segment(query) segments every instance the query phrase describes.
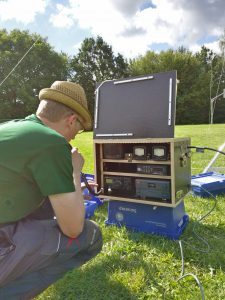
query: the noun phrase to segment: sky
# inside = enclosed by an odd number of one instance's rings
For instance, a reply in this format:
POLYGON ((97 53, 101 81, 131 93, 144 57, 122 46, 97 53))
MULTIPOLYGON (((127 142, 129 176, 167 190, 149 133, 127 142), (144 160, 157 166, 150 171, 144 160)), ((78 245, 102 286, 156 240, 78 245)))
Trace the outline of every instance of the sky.
POLYGON ((27 30, 31 33, 37 33, 47 40, 54 49, 58 52, 62 51, 72 56, 76 54, 82 43, 85 38, 101 36, 106 43, 112 46, 114 54, 120 53, 126 58, 135 58, 140 55, 144 55, 148 50, 158 52, 169 49, 176 49, 181 46, 183 46, 193 52, 200 51, 202 44, 219 54, 219 40, 223 36, 225 27, 225 0, 0 0, 0 29, 6 29, 9 31, 13 29, 27 30))

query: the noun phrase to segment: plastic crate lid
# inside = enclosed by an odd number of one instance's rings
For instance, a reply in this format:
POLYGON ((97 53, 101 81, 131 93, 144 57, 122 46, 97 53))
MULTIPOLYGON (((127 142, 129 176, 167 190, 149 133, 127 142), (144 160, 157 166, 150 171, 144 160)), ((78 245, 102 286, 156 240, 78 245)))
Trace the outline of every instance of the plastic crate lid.
POLYGON ((219 183, 225 182, 225 175, 223 174, 212 172, 207 172, 209 173, 204 173, 192 176, 191 180, 191 184, 194 185, 205 185, 219 183))

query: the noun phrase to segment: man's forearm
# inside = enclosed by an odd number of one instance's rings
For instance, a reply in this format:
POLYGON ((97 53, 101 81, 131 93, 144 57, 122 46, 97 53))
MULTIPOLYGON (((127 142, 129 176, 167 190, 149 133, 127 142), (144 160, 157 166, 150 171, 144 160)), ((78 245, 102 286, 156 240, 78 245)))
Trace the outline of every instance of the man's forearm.
POLYGON ((78 208, 80 212, 84 219, 85 217, 85 210, 83 194, 82 192, 81 185, 80 173, 78 173, 74 172, 73 175, 74 179, 75 191, 75 200, 78 206, 78 208))

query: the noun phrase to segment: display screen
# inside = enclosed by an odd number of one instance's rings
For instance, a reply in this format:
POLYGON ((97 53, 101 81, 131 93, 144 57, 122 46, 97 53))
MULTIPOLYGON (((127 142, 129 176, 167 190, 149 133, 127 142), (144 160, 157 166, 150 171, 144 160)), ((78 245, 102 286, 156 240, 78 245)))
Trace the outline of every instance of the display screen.
POLYGON ((140 147, 139 148, 135 148, 135 151, 134 152, 136 156, 144 156, 145 154, 145 149, 140 147))
POLYGON ((159 157, 161 157, 165 155, 165 149, 163 148, 154 148, 153 151, 153 155, 159 157))

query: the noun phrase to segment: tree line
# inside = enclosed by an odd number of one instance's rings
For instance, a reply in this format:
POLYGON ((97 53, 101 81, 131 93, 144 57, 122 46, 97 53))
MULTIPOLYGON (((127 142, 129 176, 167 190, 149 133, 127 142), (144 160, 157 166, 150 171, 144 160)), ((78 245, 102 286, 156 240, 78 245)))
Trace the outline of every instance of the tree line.
MULTIPOLYGON (((220 94, 225 87, 224 56, 224 40, 221 38, 221 54, 217 54, 203 46, 199 52, 193 53, 182 47, 176 50, 171 49, 157 53, 150 51, 129 61, 120 54, 115 55, 111 47, 101 37, 84 39, 77 54, 71 57, 65 53, 57 53, 46 39, 37 34, 31 34, 27 31, 14 30, 10 32, 0 29, 0 119, 22 118, 36 110, 38 103, 38 93, 41 88, 48 87, 56 80, 70 80, 81 84, 86 92, 89 107, 93 116, 94 112, 95 92, 96 86, 104 80, 124 78, 173 70, 177 70, 177 77, 179 81, 177 87, 176 110, 176 124, 198 124, 209 123, 210 98, 220 94), (4 80, 32 45, 33 47, 7 79, 4 80)), ((225 100, 218 99, 215 109, 214 123, 225 123, 225 100)))

